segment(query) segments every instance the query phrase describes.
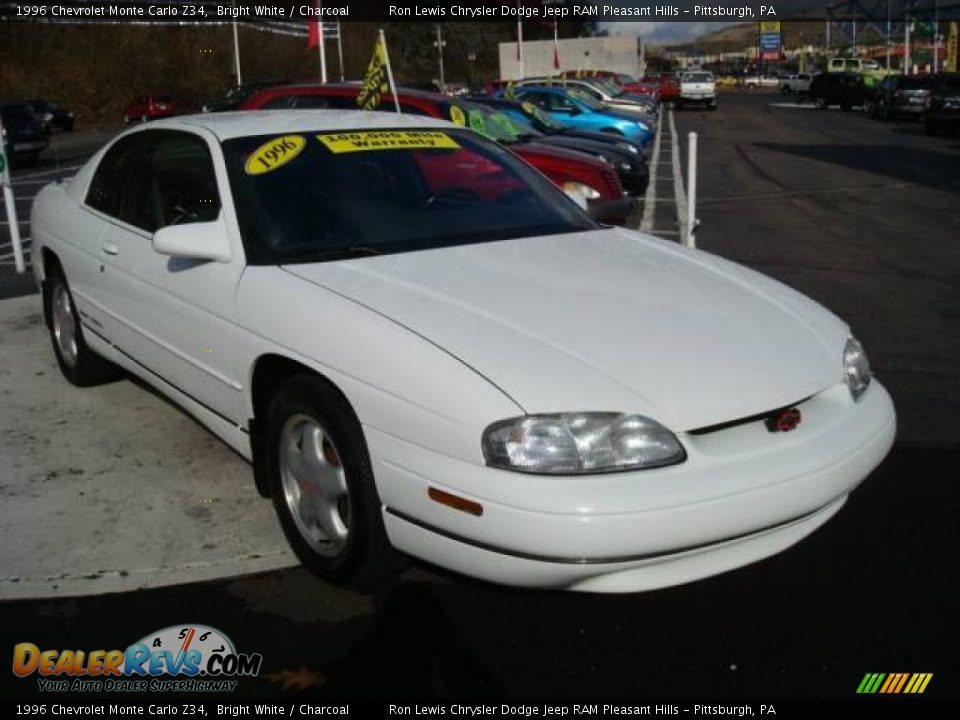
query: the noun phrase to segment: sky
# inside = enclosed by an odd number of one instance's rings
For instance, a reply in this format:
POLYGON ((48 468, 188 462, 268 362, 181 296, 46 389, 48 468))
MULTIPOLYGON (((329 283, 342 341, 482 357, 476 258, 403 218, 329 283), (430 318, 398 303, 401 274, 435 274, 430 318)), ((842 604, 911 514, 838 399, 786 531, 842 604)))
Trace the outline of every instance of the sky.
POLYGON ((692 40, 704 34, 735 23, 720 22, 602 22, 598 25, 607 30, 611 36, 638 36, 659 44, 679 43, 692 40))

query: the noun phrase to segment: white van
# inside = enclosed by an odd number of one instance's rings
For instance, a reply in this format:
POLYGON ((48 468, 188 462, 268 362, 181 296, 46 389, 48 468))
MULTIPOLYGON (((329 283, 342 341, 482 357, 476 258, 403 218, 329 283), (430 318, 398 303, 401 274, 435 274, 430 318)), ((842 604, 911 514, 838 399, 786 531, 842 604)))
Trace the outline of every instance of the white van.
POLYGON ((870 59, 835 57, 829 60, 827 72, 872 72, 880 69, 878 62, 870 59))

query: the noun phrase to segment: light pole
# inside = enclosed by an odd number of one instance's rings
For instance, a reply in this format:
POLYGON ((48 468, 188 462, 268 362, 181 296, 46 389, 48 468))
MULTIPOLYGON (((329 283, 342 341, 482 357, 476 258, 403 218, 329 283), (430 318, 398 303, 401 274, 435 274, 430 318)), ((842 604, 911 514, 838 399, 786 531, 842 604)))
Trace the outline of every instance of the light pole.
POLYGON ((441 26, 438 22, 436 25, 436 39, 433 44, 438 49, 439 75, 439 80, 441 88, 445 87, 444 60, 443 57, 443 48, 446 44, 442 37, 442 31, 441 26))
MULTIPOLYGON (((235 65, 236 83, 239 88, 242 84, 239 48, 237 21, 235 19, 232 26, 235 58, 235 65)), ((234 11, 236 11, 236 0, 233 0, 234 11)))
POLYGON ((470 51, 468 54, 469 68, 469 83, 471 87, 473 87, 475 74, 474 71, 474 64, 477 58, 477 53, 474 51, 470 51))

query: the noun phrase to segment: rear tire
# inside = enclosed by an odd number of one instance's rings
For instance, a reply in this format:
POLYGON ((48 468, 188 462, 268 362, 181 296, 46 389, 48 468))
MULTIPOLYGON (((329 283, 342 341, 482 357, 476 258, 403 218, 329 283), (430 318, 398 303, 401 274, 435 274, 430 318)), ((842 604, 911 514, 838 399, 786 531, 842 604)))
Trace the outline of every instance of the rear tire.
POLYGON ((372 588, 394 578, 405 565, 404 557, 390 545, 382 520, 382 505, 377 492, 371 463, 360 424, 348 402, 332 385, 315 376, 305 374, 293 377, 279 390, 270 403, 266 415, 264 447, 268 488, 281 525, 291 547, 304 565, 323 579, 340 585, 362 589, 372 588))
POLYGON ((122 375, 122 371, 114 364, 96 353, 87 346, 79 319, 68 284, 61 271, 50 272, 44 284, 44 308, 55 356, 63 374, 70 383, 79 387, 89 387, 116 380, 122 375))

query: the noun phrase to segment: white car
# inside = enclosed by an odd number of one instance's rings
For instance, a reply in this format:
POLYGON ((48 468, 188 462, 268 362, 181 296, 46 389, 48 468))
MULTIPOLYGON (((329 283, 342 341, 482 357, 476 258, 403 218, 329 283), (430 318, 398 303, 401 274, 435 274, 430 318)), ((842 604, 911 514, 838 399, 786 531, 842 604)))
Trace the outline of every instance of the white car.
POLYGON ((581 97, 603 105, 615 110, 639 116, 642 124, 644 119, 648 118, 656 112, 656 102, 626 92, 614 83, 600 78, 581 79, 577 78, 547 79, 525 79, 516 83, 517 87, 552 85, 562 86, 581 97))
POLYGON ((395 574, 406 554, 476 577, 507 584, 602 592, 642 591, 708 577, 780 552, 824 524, 887 453, 895 435, 895 409, 847 325, 811 300, 762 275, 716 257, 635 232, 598 225, 545 178, 508 151, 462 127, 424 117, 354 111, 266 111, 176 117, 126 131, 93 157, 70 181, 45 186, 32 209, 33 262, 57 359, 67 379, 80 387, 115 377, 118 365, 168 395, 253 464, 257 488, 272 499, 284 530, 301 561, 328 580, 363 587, 395 574))
POLYGON ((687 71, 679 74, 679 93, 675 102, 678 108, 689 105, 703 105, 711 110, 717 110, 717 104, 715 79, 712 73, 703 71, 687 71))
POLYGON ((801 73, 780 77, 778 86, 781 93, 786 94, 796 93, 797 94, 805 94, 809 92, 810 86, 814 75, 809 73, 801 73))
POLYGON ((747 89, 766 88, 778 88, 780 80, 777 76, 767 75, 754 75, 742 77, 741 85, 747 89))

